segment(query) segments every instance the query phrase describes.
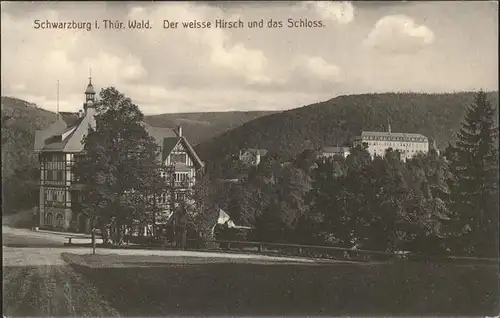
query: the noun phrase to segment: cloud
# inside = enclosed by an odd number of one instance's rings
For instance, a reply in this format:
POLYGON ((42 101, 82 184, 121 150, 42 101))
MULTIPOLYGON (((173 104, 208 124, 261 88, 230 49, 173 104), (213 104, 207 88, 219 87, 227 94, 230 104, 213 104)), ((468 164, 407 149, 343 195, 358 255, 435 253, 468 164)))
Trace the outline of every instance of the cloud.
POLYGON ((363 43, 367 47, 374 48, 383 51, 395 53, 410 53, 415 52, 433 43, 435 37, 433 31, 425 25, 417 25, 412 18, 404 15, 392 15, 384 17, 378 21, 363 43))
POLYGON ((237 19, 236 14, 228 15, 217 8, 190 3, 173 3, 167 5, 161 4, 136 5, 105 10, 87 10, 85 14, 81 14, 66 5, 59 11, 49 4, 29 9, 25 15, 10 14, 2 10, 2 49, 2 62, 2 79, 11 84, 3 85, 9 94, 19 94, 22 88, 29 93, 29 97, 43 103, 52 102, 57 80, 61 82, 61 95, 83 91, 91 66, 95 85, 114 86, 124 91, 132 91, 131 87, 139 85, 155 87, 163 87, 167 90, 185 87, 195 88, 220 87, 230 88, 251 83, 270 80, 266 73, 268 61, 263 51, 257 48, 249 48, 248 44, 233 40, 231 32, 224 29, 163 29, 163 20, 188 21, 212 21, 216 18, 237 19), (33 20, 50 21, 90 21, 103 19, 118 20, 134 19, 152 21, 153 30, 113 30, 101 28, 90 32, 82 30, 33 30, 33 20))
POLYGON ((498 87, 497 9, 486 3, 456 4, 429 2, 397 6, 397 10, 406 15, 385 17, 374 26, 372 22, 387 14, 387 9, 373 5, 353 6, 348 2, 240 2, 236 3, 166 2, 79 2, 20 2, 1 3, 1 60, 2 94, 28 100, 55 111, 57 84, 60 80, 60 110, 76 111, 81 107, 90 67, 95 88, 113 86, 132 98, 145 113, 224 110, 285 109, 332 98, 339 94, 401 90, 459 90, 477 86, 492 90, 498 87), (81 22, 108 19, 125 21, 130 19, 149 20, 152 26, 149 30, 113 30, 109 29, 77 30, 35 30, 32 24, 36 20, 81 22), (213 21, 217 19, 250 21, 264 19, 285 22, 283 28, 203 29, 163 29, 163 21, 213 21), (286 28, 288 18, 314 20, 323 19, 326 28, 286 28), (373 47, 391 52, 416 52, 412 54, 380 54, 373 47), (425 18, 427 27, 417 25, 408 15, 418 21, 425 18), (440 36, 434 43, 429 26, 440 36), (369 49, 360 49, 360 44, 370 34, 363 44, 369 49), (427 44, 427 49, 416 51, 427 44))
POLYGON ((322 19, 334 21, 341 24, 346 24, 351 22, 354 18, 354 6, 350 2, 342 1, 304 1, 304 7, 312 8, 320 15, 322 19))
POLYGON ((307 70, 313 75, 325 80, 333 82, 337 82, 340 78, 340 69, 337 65, 331 64, 325 61, 322 57, 316 56, 300 56, 299 59, 300 63, 304 65, 307 70))
POLYGON ((270 91, 300 91, 315 94, 319 94, 332 93, 335 86, 344 80, 341 68, 337 65, 326 61, 323 57, 314 55, 299 54, 293 59, 285 70, 275 75, 271 78, 262 78, 261 80, 250 83, 252 88, 270 91))
MULTIPOLYGON (((180 25, 180 29, 170 30, 157 30, 147 33, 150 42, 161 42, 172 45, 175 38, 181 40, 185 46, 178 49, 185 51, 180 54, 191 54, 185 50, 193 49, 192 53, 204 55, 207 59, 203 67, 207 68, 207 62, 213 68, 210 72, 216 71, 220 72, 229 72, 231 77, 239 77, 251 81, 264 76, 268 62, 264 52, 258 49, 249 48, 243 43, 232 40, 230 32, 221 28, 193 29, 183 29, 180 25), (173 39, 169 37, 173 34, 173 39)), ((232 21, 239 18, 235 15, 226 16, 221 9, 204 5, 188 3, 178 3, 167 6, 162 6, 153 10, 147 10, 143 7, 133 7, 129 13, 129 18, 161 22, 171 16, 169 20, 181 23, 193 21, 214 23, 216 18, 225 18, 232 21)))
POLYGON ((342 75, 341 68, 334 64, 327 62, 324 58, 319 56, 300 55, 295 58, 294 65, 290 74, 287 85, 299 88, 306 91, 320 93, 330 92, 332 94, 334 93, 336 84, 342 82, 342 75))

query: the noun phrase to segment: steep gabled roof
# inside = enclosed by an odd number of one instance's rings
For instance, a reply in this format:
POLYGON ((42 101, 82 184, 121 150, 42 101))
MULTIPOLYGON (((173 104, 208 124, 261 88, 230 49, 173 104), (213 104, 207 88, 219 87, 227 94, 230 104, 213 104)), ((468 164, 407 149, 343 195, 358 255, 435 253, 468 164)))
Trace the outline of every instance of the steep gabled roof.
POLYGON ((157 145, 162 146, 164 142, 164 138, 167 138, 176 137, 177 135, 174 130, 174 129, 170 128, 156 127, 150 125, 144 122, 142 122, 142 124, 145 129, 148 133, 148 134, 154 138, 157 144, 157 145))
POLYGON ((64 115, 60 116, 49 128, 42 131, 35 131, 35 145, 34 147, 36 152, 45 151, 79 152, 83 150, 83 146, 82 141, 84 136, 88 134, 89 126, 95 126, 95 117, 94 119, 95 110, 89 107, 84 116, 73 121, 73 125, 68 125, 66 121, 67 120, 73 120, 72 116, 67 116, 65 121, 64 115))
MULTIPOLYGON (((95 111, 93 108, 88 108, 84 117, 73 120, 73 113, 68 113, 62 114, 54 123, 44 130, 35 132, 35 143, 34 148, 36 152, 45 151, 79 152, 83 150, 82 140, 89 130, 89 126, 95 126, 95 121, 94 117, 95 111), (72 121, 72 125, 67 124, 72 121)), ((198 167, 203 167, 204 163, 200 159, 193 148, 185 138, 177 134, 174 129, 169 128, 155 127, 143 122, 141 123, 149 135, 153 137, 157 145, 162 148, 162 162, 180 141, 198 167)))
POLYGON ((163 139, 162 154, 162 161, 164 161, 172 151, 181 139, 180 137, 169 137, 163 139))
POLYGON ((59 112, 60 117, 67 123, 68 127, 76 125, 79 120, 81 121, 81 118, 80 118, 78 113, 68 112, 59 112))
POLYGON ((181 141, 185 147, 186 147, 193 158, 198 165, 200 167, 204 167, 204 163, 203 162, 199 157, 185 137, 181 137, 181 141))
POLYGON ((162 153, 162 161, 163 161, 169 156, 172 151, 177 145, 179 143, 181 143, 185 148, 189 154, 192 158, 195 164, 199 167, 204 167, 204 164, 194 150, 185 137, 180 136, 182 137, 176 136, 178 137, 174 137, 164 138, 163 142, 162 153))
POLYGON ((67 124, 62 118, 58 118, 57 120, 44 130, 36 130, 35 135, 34 150, 37 152, 42 150, 47 146, 46 141, 53 137, 58 135, 62 135, 67 128, 67 124))

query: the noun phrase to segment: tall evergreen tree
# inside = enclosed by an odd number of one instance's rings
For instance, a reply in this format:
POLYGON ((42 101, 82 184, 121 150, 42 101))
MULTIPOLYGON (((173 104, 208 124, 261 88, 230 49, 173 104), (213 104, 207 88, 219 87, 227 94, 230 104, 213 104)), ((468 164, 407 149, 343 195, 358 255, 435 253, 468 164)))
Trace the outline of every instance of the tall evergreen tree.
POLYGON ((497 133, 498 129, 495 125, 494 120, 495 110, 484 92, 480 91, 476 94, 475 103, 468 108, 462 123, 462 127, 457 135, 458 141, 455 146, 450 146, 447 150, 447 154, 453 176, 450 183, 452 194, 450 202, 450 206, 453 213, 453 218, 451 224, 451 231, 460 234, 456 235, 454 249, 474 255, 483 256, 498 255, 498 148, 497 133))

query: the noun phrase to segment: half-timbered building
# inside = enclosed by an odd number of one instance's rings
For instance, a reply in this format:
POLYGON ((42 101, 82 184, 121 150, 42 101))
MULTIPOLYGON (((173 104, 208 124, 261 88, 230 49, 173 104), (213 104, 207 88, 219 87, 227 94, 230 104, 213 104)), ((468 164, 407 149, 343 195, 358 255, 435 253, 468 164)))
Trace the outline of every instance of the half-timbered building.
MULTIPOLYGON (((36 131, 34 147, 39 156, 40 168, 40 182, 39 203, 37 217, 39 228, 65 231, 86 232, 91 231, 91 222, 89 216, 81 210, 81 205, 86 199, 83 194, 83 185, 79 184, 73 175, 72 168, 77 161, 85 158, 84 146, 82 142, 84 136, 88 134, 89 127, 96 128, 95 107, 98 102, 91 79, 85 91, 85 101, 82 109, 76 113, 59 113, 55 122, 44 130, 36 131)), ((188 141, 183 135, 180 125, 177 129, 154 127, 142 122, 145 129, 154 139, 160 149, 161 165, 158 170, 163 177, 173 181, 176 188, 175 196, 182 197, 183 193, 195 184, 197 173, 202 172, 204 165, 188 141)), ((156 199, 159 204, 164 204, 167 217, 171 214, 166 203, 169 192, 156 199)))

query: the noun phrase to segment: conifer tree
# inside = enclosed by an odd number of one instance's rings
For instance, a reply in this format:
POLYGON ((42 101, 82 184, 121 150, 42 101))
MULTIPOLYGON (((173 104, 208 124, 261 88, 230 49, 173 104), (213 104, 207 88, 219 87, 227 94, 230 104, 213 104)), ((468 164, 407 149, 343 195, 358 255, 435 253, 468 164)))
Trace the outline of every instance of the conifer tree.
POLYGON ((458 141, 455 146, 450 145, 447 150, 447 154, 452 174, 450 185, 451 190, 450 205, 453 215, 450 230, 456 234, 453 247, 455 251, 480 256, 493 256, 498 254, 498 159, 497 128, 494 121, 495 111, 485 92, 479 91, 476 96, 475 103, 468 108, 462 123, 462 127, 457 135, 458 141))

